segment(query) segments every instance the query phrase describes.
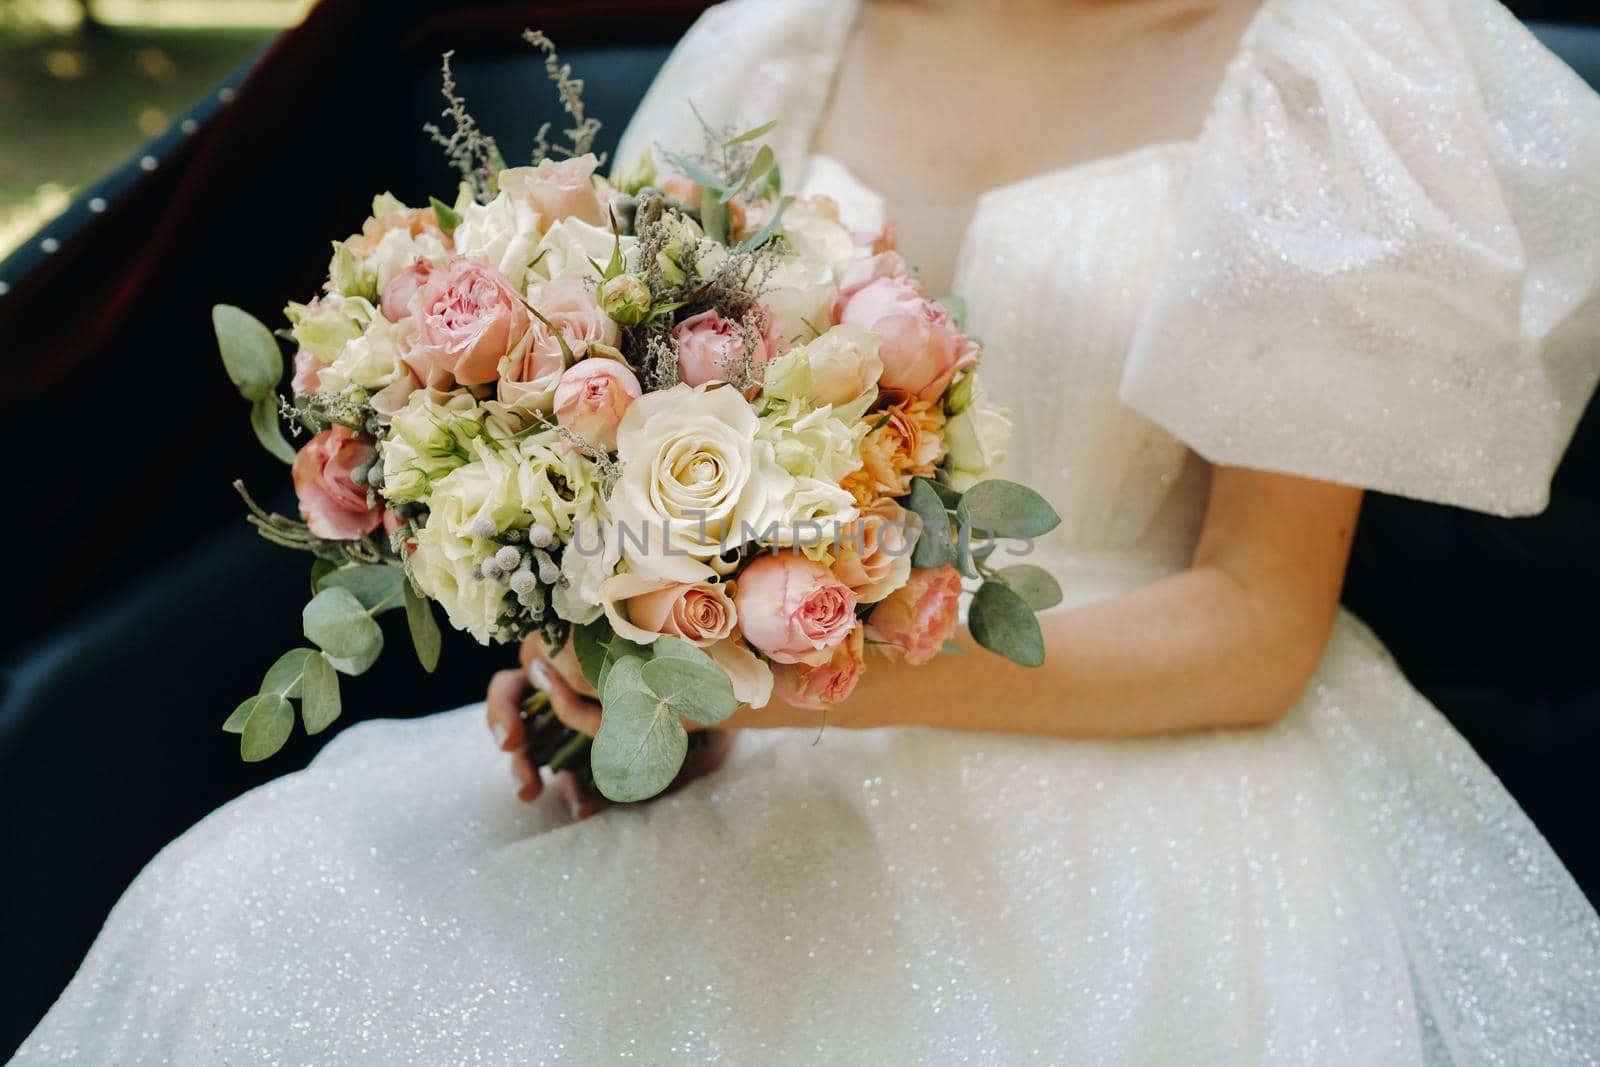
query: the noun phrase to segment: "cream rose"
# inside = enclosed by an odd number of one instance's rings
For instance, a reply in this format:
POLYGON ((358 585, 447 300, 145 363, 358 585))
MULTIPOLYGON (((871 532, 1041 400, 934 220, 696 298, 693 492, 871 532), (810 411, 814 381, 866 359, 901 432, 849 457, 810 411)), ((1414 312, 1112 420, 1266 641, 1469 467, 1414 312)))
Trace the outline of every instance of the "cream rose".
POLYGON ((646 394, 629 406, 618 428, 618 455, 623 468, 609 502, 629 566, 646 577, 694 583, 708 576, 710 561, 768 523, 772 501, 770 449, 757 449, 755 439, 758 422, 754 411, 737 391, 726 386, 680 386, 646 394))
POLYGON ((974 377, 970 402, 957 413, 947 417, 944 430, 944 441, 947 452, 945 463, 950 484, 958 491, 963 492, 984 478, 1006 458, 1005 448, 1012 428, 1009 410, 993 405, 980 382, 974 377))

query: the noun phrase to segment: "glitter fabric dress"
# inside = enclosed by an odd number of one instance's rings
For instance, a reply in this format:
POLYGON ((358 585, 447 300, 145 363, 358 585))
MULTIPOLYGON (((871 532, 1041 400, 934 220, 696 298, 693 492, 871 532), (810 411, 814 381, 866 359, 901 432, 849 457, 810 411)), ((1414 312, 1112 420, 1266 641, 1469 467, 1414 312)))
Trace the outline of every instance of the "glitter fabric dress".
MULTIPOLYGON (((518 806, 476 706, 418 721, 364 723, 338 737, 312 766, 230 803, 168 847, 130 887, 66 993, 19 1053, 22 1064, 933 1063, 1488 1065, 1594 1064, 1600 1053, 1600 922, 1533 825, 1361 622, 1344 615, 1301 702, 1275 727, 1116 742, 1023 738, 923 729, 748 732, 725 769, 663 800, 566 826, 549 805, 518 806)), ((1196 536, 1211 462, 1268 468, 1507 514, 1534 512, 1597 377, 1596 279, 1600 269, 1600 101, 1490 0, 1267 0, 1243 40, 1201 135, 1018 182, 981 198, 955 271, 994 393, 1014 409, 1011 473, 1049 495, 1067 520, 1040 552, 1074 605, 1116 594, 1184 566, 1196 536)), ((620 151, 699 145, 686 97, 715 123, 773 119, 783 173, 833 197, 860 226, 882 213, 882 199, 809 146, 856 10, 851 0, 739 0, 708 13, 667 64, 620 151)))

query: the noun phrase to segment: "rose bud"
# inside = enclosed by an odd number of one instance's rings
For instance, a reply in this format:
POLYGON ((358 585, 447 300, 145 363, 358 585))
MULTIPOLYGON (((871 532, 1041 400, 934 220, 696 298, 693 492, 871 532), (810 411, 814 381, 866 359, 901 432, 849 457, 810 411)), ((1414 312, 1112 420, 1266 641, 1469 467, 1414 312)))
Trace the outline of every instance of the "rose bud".
POLYGON ((642 389, 636 376, 625 364, 611 359, 593 358, 581 361, 563 373, 554 394, 554 411, 557 422, 592 445, 613 452, 617 443, 617 428, 628 406, 641 395, 642 389))
POLYGON ((601 287, 599 293, 600 306, 611 319, 625 325, 635 325, 643 321, 649 315, 653 300, 651 291, 643 280, 633 274, 621 274, 606 281, 601 287))

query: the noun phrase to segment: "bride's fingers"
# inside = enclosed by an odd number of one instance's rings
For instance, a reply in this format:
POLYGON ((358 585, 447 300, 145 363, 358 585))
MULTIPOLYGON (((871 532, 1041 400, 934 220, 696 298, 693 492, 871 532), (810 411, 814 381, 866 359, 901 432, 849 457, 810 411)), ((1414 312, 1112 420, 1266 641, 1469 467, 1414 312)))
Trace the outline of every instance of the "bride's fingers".
POLYGON ((570 686, 547 660, 535 659, 529 664, 528 676, 535 686, 547 693, 558 718, 570 728, 591 737, 597 733, 600 726, 601 716, 600 704, 581 695, 570 686))
POLYGON ((552 789, 574 821, 580 821, 593 815, 610 804, 598 792, 582 785, 572 772, 564 771, 557 774, 552 780, 552 789))
POLYGON ((521 670, 509 669, 496 672, 491 678, 486 699, 486 715, 489 729, 499 749, 509 752, 520 751, 524 743, 524 730, 520 704, 528 690, 528 678, 521 670))

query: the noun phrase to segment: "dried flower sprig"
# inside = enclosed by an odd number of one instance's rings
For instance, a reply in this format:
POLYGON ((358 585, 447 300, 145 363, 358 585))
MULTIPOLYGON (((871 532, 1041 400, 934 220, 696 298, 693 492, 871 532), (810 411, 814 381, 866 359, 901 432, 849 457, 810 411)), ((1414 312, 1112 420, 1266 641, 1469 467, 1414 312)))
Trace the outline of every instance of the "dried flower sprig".
MULTIPOLYGON (((561 63, 554 44, 545 34, 536 30, 524 29, 523 40, 543 53, 546 74, 554 85, 563 108, 573 121, 573 125, 563 130, 569 141, 568 146, 552 146, 547 139, 551 123, 544 123, 538 131, 532 159, 535 164, 546 158, 552 150, 566 156, 580 156, 591 151, 594 140, 602 126, 599 120, 587 115, 582 97, 584 80, 572 77, 570 64, 561 63)), ((600 158, 601 165, 605 162, 603 153, 600 158)))
POLYGON ((428 123, 422 127, 431 139, 443 148, 447 158, 473 190, 478 202, 487 202, 496 194, 495 176, 504 165, 504 160, 493 137, 483 132, 476 121, 466 109, 465 100, 458 93, 451 64, 453 50, 442 54, 442 77, 441 92, 448 104, 441 115, 452 123, 453 128, 447 136, 436 124, 428 123))

